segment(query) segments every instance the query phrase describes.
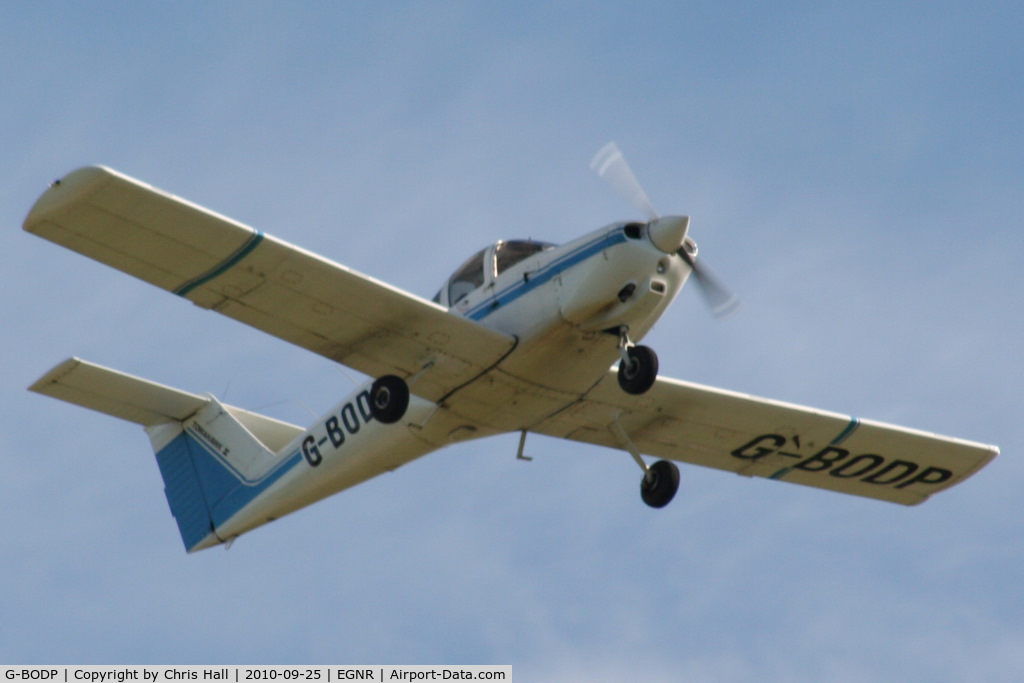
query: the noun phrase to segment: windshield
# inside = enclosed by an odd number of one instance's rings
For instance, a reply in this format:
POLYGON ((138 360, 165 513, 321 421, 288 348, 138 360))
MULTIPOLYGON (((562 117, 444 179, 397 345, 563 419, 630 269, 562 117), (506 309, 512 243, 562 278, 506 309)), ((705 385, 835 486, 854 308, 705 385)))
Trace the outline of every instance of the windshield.
POLYGON ((557 245, 530 240, 511 240, 498 243, 496 247, 496 260, 497 274, 500 274, 509 268, 536 253, 554 248, 557 245))
POLYGON ((483 258, 487 248, 481 250, 465 262, 452 277, 449 284, 448 299, 449 305, 453 305, 461 299, 482 285, 484 280, 483 258))
MULTIPOLYGON (((482 249, 467 260, 454 274, 447 283, 447 306, 453 306, 462 299, 498 275, 535 254, 555 248, 555 244, 531 240, 511 240, 498 242, 493 248, 493 252, 488 248, 482 249)), ((435 295, 433 300, 437 303, 441 303, 442 290, 435 295)))

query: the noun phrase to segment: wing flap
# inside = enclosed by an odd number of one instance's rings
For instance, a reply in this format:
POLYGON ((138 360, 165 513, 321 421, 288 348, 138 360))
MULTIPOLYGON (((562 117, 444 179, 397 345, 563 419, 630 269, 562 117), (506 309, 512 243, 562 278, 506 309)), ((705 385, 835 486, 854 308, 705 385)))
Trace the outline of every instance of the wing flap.
POLYGON ((435 401, 498 363, 515 345, 516 339, 450 313, 439 306, 103 167, 78 169, 53 185, 37 202, 26 219, 24 229, 183 297, 374 377, 391 373, 408 377, 430 366, 412 389, 419 395, 435 401))
POLYGON ((921 503, 931 495, 961 482, 997 456, 999 448, 825 411, 659 377, 654 387, 640 398, 621 392, 612 371, 577 404, 536 426, 532 431, 614 448, 624 448, 612 427, 617 420, 636 447, 645 454, 730 471, 746 476, 757 476, 909 505, 921 503))

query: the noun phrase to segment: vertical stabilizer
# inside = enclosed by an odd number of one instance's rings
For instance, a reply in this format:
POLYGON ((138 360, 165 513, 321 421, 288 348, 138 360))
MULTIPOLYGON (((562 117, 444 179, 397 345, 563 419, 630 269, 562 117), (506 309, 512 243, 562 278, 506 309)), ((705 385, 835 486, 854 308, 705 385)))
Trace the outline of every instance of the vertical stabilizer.
POLYGON ((165 493, 187 551, 191 552, 227 541, 217 535, 217 527, 254 498, 277 478, 272 476, 282 460, 254 436, 221 404, 211 396, 207 405, 185 421, 147 427, 165 487, 165 493))

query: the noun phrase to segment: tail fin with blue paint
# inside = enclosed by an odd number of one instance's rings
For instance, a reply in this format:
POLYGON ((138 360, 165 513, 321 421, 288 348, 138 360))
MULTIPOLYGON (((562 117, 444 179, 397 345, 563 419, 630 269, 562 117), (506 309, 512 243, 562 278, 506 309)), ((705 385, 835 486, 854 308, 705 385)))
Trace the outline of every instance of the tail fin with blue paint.
POLYGON ((217 534, 217 527, 265 490, 289 468, 287 459, 278 455, 302 430, 298 427, 221 403, 215 397, 192 394, 73 358, 60 364, 31 386, 31 390, 143 425, 149 435, 164 482, 166 496, 187 551, 192 552, 224 542, 217 534))

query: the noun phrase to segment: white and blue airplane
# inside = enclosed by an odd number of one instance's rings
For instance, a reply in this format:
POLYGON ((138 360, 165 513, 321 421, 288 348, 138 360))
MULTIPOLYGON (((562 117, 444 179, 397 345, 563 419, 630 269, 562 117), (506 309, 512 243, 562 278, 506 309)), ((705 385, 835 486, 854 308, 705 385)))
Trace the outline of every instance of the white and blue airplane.
POLYGON ((595 157, 594 168, 648 215, 645 222, 616 222, 562 245, 528 240, 501 241, 472 255, 430 300, 420 298, 104 167, 83 167, 54 182, 29 211, 24 229, 194 302, 373 377, 306 429, 220 402, 215 396, 182 391, 74 358, 59 364, 31 386, 32 390, 143 425, 151 441, 171 510, 188 553, 233 541, 243 533, 455 442, 519 431, 519 454, 530 432, 618 449, 631 455, 643 471, 640 496, 652 508, 668 505, 679 485, 677 461, 909 505, 963 481, 999 454, 995 447, 660 377, 655 351, 637 344, 664 313, 692 273, 716 309, 729 310, 736 301, 701 267, 686 216, 657 216, 613 142, 595 157))

